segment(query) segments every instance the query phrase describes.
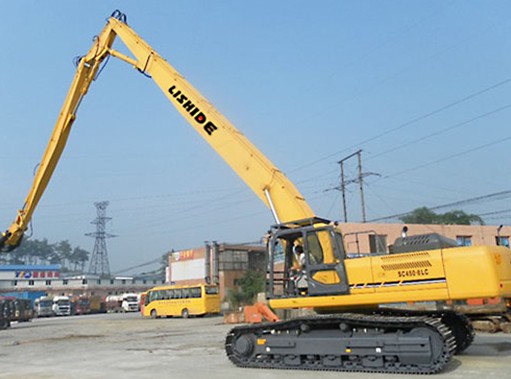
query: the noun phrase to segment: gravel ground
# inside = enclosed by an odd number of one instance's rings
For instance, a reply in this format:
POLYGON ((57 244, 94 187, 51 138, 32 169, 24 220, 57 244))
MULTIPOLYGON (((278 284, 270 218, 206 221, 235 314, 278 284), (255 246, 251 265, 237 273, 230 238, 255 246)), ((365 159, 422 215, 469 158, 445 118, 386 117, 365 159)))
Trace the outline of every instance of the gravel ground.
MULTIPOLYGON (((182 319, 142 319, 138 314, 112 314, 36 319, 29 323, 13 324, 10 329, 0 331, 0 378, 21 378, 32 377, 40 379, 49 378, 138 378, 206 378, 211 379, 250 378, 316 378, 394 378, 395 375, 377 374, 293 371, 273 370, 243 369, 233 366, 225 356, 223 347, 225 335, 232 326, 223 324, 223 317, 213 317, 182 319)), ((444 372, 438 374, 438 378, 480 379, 484 376, 493 379, 509 379, 511 375, 511 334, 478 334, 473 344, 464 354, 454 357, 444 372)), ((399 378, 418 377, 411 375, 400 375, 399 378)))

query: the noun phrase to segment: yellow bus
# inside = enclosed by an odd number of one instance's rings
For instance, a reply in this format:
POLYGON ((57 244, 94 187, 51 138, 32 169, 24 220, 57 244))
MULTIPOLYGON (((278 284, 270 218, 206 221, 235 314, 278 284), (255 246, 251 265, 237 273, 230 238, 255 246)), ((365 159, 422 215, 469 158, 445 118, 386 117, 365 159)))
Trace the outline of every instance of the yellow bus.
POLYGON ((145 292, 143 298, 143 306, 142 315, 145 317, 157 318, 161 317, 178 316, 185 318, 192 316, 202 316, 206 314, 216 314, 220 312, 220 298, 218 286, 214 285, 198 284, 200 285, 181 285, 161 286, 155 287, 145 292))

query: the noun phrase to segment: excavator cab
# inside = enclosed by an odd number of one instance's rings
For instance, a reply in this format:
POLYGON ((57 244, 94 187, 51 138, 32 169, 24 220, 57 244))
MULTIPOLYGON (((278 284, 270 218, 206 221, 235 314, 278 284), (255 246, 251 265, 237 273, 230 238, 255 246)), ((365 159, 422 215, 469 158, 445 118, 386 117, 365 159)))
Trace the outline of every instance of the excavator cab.
POLYGON ((312 218, 273 226, 268 239, 268 253, 267 294, 268 298, 288 298, 306 296, 349 294, 349 286, 344 264, 345 254, 342 237, 333 224, 327 220, 312 218))

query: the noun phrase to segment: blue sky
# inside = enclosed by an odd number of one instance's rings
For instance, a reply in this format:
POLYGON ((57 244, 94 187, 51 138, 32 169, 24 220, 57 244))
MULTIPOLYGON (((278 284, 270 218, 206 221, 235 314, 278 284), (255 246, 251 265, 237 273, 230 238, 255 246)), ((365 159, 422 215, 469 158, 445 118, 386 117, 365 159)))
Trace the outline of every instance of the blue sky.
MULTIPOLYGON (((333 219, 342 219, 339 185, 339 160, 361 148, 364 172, 379 174, 366 177, 365 193, 367 220, 406 212, 421 206, 435 206, 511 190, 510 176, 511 58, 510 3, 506 1, 256 1, 179 1, 0 2, 0 33, 2 37, 0 108, 0 228, 8 228, 31 186, 33 171, 45 148, 74 73, 73 57, 86 53, 112 11, 118 8, 127 14, 129 24, 197 88, 296 184, 318 215, 333 219)), ((150 79, 145 78, 123 62, 111 59, 83 102, 61 162, 35 214, 33 238, 47 238, 51 242, 66 240, 92 252, 95 240, 83 234, 94 231, 95 201, 109 200, 107 231, 119 237, 107 241, 111 267, 113 272, 155 259, 167 250, 200 247, 204 241, 239 242, 257 241, 273 221, 270 212, 174 109, 150 79)), ((511 223, 510 201, 507 195, 470 203, 458 208, 481 215, 489 225, 511 223)), ((348 220, 361 221, 358 186, 348 187, 348 220)), ((356 177, 356 161, 346 163, 347 180, 356 177)))

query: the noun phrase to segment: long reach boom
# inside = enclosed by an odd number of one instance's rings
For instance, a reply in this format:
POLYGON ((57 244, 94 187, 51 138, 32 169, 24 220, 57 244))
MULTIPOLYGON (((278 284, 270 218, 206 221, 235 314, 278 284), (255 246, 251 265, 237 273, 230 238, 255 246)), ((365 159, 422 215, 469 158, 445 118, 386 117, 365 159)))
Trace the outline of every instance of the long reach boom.
MULTIPOLYGON (((226 335, 225 350, 228 358, 239 367, 350 371, 429 374, 440 372, 454 354, 467 350, 474 338, 473 327, 466 316, 447 310, 413 312, 378 308, 383 304, 429 301, 453 301, 472 298, 511 298, 511 250, 501 246, 440 247, 411 239, 410 248, 402 253, 373 255, 351 259, 345 250, 343 235, 335 223, 316 217, 293 183, 183 77, 126 24, 126 15, 115 11, 87 54, 79 60, 77 70, 29 193, 13 224, 0 237, 0 251, 9 251, 18 246, 62 154, 79 106, 107 57, 112 56, 129 64, 152 79, 181 114, 271 210, 276 222, 267 235, 266 294, 269 306, 275 309, 314 309, 317 314, 269 324, 235 327, 226 335), (132 56, 125 55, 112 47, 117 36, 126 45, 132 56)), ((158 299, 153 299, 144 306, 156 315, 158 299)))
POLYGON ((183 116, 271 210, 276 222, 282 222, 313 217, 313 212, 293 183, 204 97, 174 68, 126 24, 126 16, 119 11, 115 11, 100 34, 95 38, 94 43, 88 53, 79 60, 74 78, 33 182, 32 186, 23 206, 12 225, 0 236, 0 251, 10 251, 19 245, 37 206, 54 172, 65 146, 79 107, 90 86, 95 79, 104 60, 111 56, 126 62, 139 71, 151 77, 169 100, 183 116), (128 56, 112 48, 117 36, 134 56, 128 56))

